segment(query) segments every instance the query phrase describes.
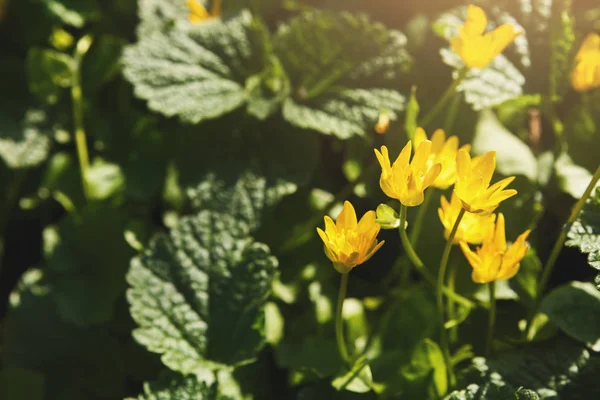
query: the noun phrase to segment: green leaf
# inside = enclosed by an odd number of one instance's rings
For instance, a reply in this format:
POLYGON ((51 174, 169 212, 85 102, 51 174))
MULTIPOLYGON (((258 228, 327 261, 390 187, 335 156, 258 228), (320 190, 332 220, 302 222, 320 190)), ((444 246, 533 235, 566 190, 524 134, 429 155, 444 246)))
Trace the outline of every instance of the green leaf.
POLYGON ((333 387, 340 391, 344 390, 356 393, 366 393, 370 391, 373 381, 371 370, 369 366, 365 362, 364 358, 357 360, 351 370, 344 374, 333 379, 332 384, 333 387))
POLYGON ((44 376, 36 371, 18 368, 5 368, 0 371, 0 398, 14 400, 44 400, 44 376))
MULTIPOLYGON (((523 387, 533 390, 542 398, 548 399, 552 398, 569 400, 595 398, 600 395, 600 388, 596 378, 600 372, 600 357, 578 343, 564 337, 555 338, 503 353, 492 360, 486 360, 482 358, 474 358, 472 370, 465 375, 465 379, 480 385, 493 384, 514 392, 523 387)), ((488 397, 470 397, 475 399, 488 397)))
POLYGON ((47 285, 40 270, 29 270, 23 278, 19 290, 11 294, 12 307, 3 323, 3 350, 0 356, 4 368, 19 368, 36 371, 44 376, 44 400, 111 400, 124 397, 125 376, 124 365, 118 340, 103 329, 78 328, 66 322, 57 314, 51 286, 47 285))
POLYGON ((492 150, 496 150, 496 170, 505 176, 518 175, 526 176, 531 181, 536 181, 538 173, 538 163, 536 158, 530 148, 522 141, 509 131, 499 122, 494 113, 490 110, 485 110, 481 112, 475 130, 475 136, 472 143, 472 149, 474 154, 482 154, 492 150))
POLYGON ((95 0, 47 0, 42 2, 49 12, 63 23, 73 26, 77 28, 82 28, 87 21, 97 19, 99 16, 99 12, 98 5, 95 0))
POLYGON ((575 164, 571 157, 566 153, 561 153, 554 164, 555 178, 560 189, 564 192, 572 196, 577 199, 581 198, 592 178, 592 174, 585 168, 575 164))
POLYGON ((311 11, 300 15, 281 25, 273 40, 274 49, 291 81, 293 95, 287 98, 283 107, 284 118, 293 125, 335 135, 343 139, 356 135, 363 135, 374 128, 380 114, 385 111, 392 121, 397 118, 397 113, 404 107, 404 97, 394 90, 388 88, 398 77, 398 73, 409 68, 409 58, 405 50, 406 38, 399 32, 386 29, 383 25, 371 21, 363 14, 354 15, 346 12, 311 11))
POLYGON ((540 400, 539 396, 533 391, 526 389, 520 389, 515 392, 512 388, 496 382, 487 382, 482 385, 472 384, 463 390, 456 390, 443 399, 446 400, 527 400, 540 400))
POLYGON ((448 388, 447 375, 446 368, 442 351, 436 343, 426 338, 418 345, 413 352, 410 363, 404 366, 402 370, 402 378, 407 381, 407 387, 404 393, 412 398, 437 398, 447 392, 448 388))
POLYGON ((57 103, 63 90, 71 86, 73 77, 74 61, 69 55, 55 51, 38 48, 33 48, 29 50, 27 57, 27 69, 29 80, 29 90, 42 101, 48 104, 53 104, 57 103))
POLYGON ((570 72, 572 65, 575 36, 575 24, 574 18, 571 14, 572 0, 553 0, 550 23, 550 32, 551 36, 550 43, 551 48, 550 69, 550 97, 563 96, 568 89, 570 72))
POLYGON ((48 265, 48 278, 55 288, 55 296, 58 312, 65 320, 82 327, 106 323, 112 318, 116 300, 122 295, 126 285, 124 277, 130 260, 134 253, 123 238, 127 220, 118 211, 107 206, 90 205, 80 211, 80 215, 72 215, 65 219, 56 227, 45 228, 44 241, 45 253, 48 265))
POLYGON ((566 246, 577 247, 584 253, 588 253, 588 263, 593 267, 600 270, 600 189, 596 188, 595 192, 586 202, 576 221, 570 227, 568 233, 568 239, 565 244, 566 246))
POLYGON ((125 49, 124 56, 124 75, 134 86, 136 95, 148 101, 149 108, 169 117, 178 116, 182 121, 195 124, 207 119, 212 119, 228 113, 244 105, 248 100, 247 80, 263 70, 264 49, 251 14, 246 10, 224 19, 217 18, 183 29, 176 29, 166 33, 158 32, 144 37, 136 44, 125 49))
POLYGON ((247 225, 229 215, 203 211, 195 216, 182 218, 168 237, 163 235, 156 236, 145 253, 132 261, 127 279, 132 287, 128 292, 131 314, 140 327, 132 333, 137 341, 147 347, 150 351, 162 354, 163 363, 173 370, 186 374, 225 364, 232 365, 253 359, 263 343, 263 309, 277 265, 276 259, 269 255, 268 246, 253 241, 248 235, 249 229, 247 225))
POLYGON ((557 288, 545 297, 541 305, 540 311, 546 314, 561 330, 574 339, 582 342, 589 346, 593 351, 600 351, 600 293, 591 283, 573 282, 568 285, 557 288))
POLYGON ((509 284, 516 292, 523 303, 528 306, 532 306, 536 295, 539 277, 542 270, 542 264, 534 249, 529 248, 525 256, 521 262, 519 270, 517 274, 513 279, 509 280, 509 284))
POLYGON ((115 36, 103 35, 96 39, 83 61, 82 68, 82 82, 83 90, 89 92, 97 90, 103 85, 118 75, 120 71, 120 60, 123 49, 126 43, 122 38, 115 36))
MULTIPOLYGON (((185 1, 179 0, 137 0, 138 6, 138 14, 140 22, 137 28, 137 34, 139 38, 147 37, 156 31, 167 31, 173 27, 187 23, 187 18, 189 15, 189 11, 185 1)), ((207 4, 203 0, 202 4, 207 4)))
POLYGON ((104 200, 124 190, 125 180, 119 164, 109 163, 97 158, 87 171, 85 176, 87 185, 89 198, 93 200, 104 200))
POLYGON ((137 397, 137 400, 182 400, 186 399, 203 400, 234 400, 229 397, 222 396, 218 394, 217 383, 211 385, 199 380, 193 376, 177 376, 169 379, 165 378, 156 383, 144 383, 144 394, 137 397))
POLYGON ((7 110, 0 111, 0 156, 9 168, 15 169, 28 168, 34 167, 42 163, 48 156, 51 142, 49 136, 50 129, 48 118, 45 112, 38 109, 29 109, 24 112, 24 115, 14 114, 7 110))

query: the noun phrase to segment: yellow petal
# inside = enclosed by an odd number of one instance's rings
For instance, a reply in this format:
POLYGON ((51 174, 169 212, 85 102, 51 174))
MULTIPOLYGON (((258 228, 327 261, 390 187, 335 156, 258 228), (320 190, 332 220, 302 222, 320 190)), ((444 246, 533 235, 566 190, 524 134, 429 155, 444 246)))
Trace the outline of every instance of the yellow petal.
POLYGON ((440 154, 444 146, 446 140, 446 136, 445 133, 443 129, 438 129, 434 131, 434 132, 431 139, 432 144, 431 151, 434 154, 440 154))
POLYGON ((596 51, 600 51, 600 35, 593 33, 589 33, 586 37, 582 43, 578 52, 576 55, 576 60, 580 60, 585 54, 596 51))
POLYGON ((208 19, 210 15, 202 3, 198 0, 186 0, 186 4, 190 12, 189 17, 190 22, 197 22, 208 19))
POLYGON ((371 251, 366 255, 364 261, 366 261, 368 260, 382 247, 385 242, 384 240, 375 245, 371 251))
POLYGON ((334 239, 337 235, 337 229, 335 224, 332 219, 328 216, 324 216, 325 228, 325 232, 329 238, 331 240, 335 240, 334 239))
POLYGON ((509 24, 503 24, 497 28, 493 31, 488 34, 491 36, 491 41, 493 45, 495 55, 499 54, 521 34, 521 32, 516 32, 513 25, 509 24))
POLYGON ((329 239, 325 232, 321 229, 316 227, 318 234, 326 246, 329 242, 329 239))
POLYGON ((505 222, 503 214, 499 213, 497 217, 496 226, 495 225, 494 243, 496 247, 496 250, 502 252, 506 251, 505 227, 505 222))
POLYGON ((496 165, 496 151, 489 151, 483 155, 473 162, 473 171, 476 176, 480 176, 482 180, 484 187, 488 187, 494 172, 496 165))
POLYGON ((336 227, 339 229, 345 229, 349 230, 352 229, 356 229, 357 225, 357 218, 355 210, 353 206, 350 202, 346 201, 345 200, 343 208, 336 220, 336 227))
POLYGON ((469 5, 467 9, 467 16, 464 25, 464 34, 471 36, 476 36, 481 35, 484 33, 487 23, 487 18, 485 12, 480 7, 473 5, 469 5))
POLYGON ((366 212, 360 220, 357 229, 359 233, 363 233, 367 232, 373 228, 377 225, 376 220, 376 212, 372 210, 366 212))
POLYGON ((394 163, 394 165, 402 166, 406 166, 409 165, 410 158, 412 150, 412 142, 410 141, 409 140, 402 150, 394 163))
POLYGON ((471 158, 467 150, 462 149, 458 151, 456 159, 457 175, 462 178, 467 177, 471 174, 471 158))
POLYGON ((427 188, 434 182, 441 172, 442 168, 442 166, 440 163, 436 163, 428 170, 423 180, 422 185, 422 189, 424 190, 427 188))
POLYGON ((415 132, 414 139, 413 137, 414 147, 418 148, 421 143, 427 140, 428 140, 426 133, 422 127, 418 127, 415 132))
POLYGON ((389 158, 388 150, 386 146, 382 146, 381 148, 381 152, 376 149, 374 149, 376 156, 381 167, 382 167, 382 171, 387 173, 390 170, 391 166, 389 158))
POLYGON ((460 246, 462 251, 466 258, 469 263, 474 269, 479 267, 481 264, 481 260, 477 254, 470 249, 469 245, 465 242, 460 242, 460 246))
POLYGON ((422 142, 416 150, 411 165, 414 171, 423 171, 426 167, 428 158, 431 150, 432 142, 428 140, 422 142))

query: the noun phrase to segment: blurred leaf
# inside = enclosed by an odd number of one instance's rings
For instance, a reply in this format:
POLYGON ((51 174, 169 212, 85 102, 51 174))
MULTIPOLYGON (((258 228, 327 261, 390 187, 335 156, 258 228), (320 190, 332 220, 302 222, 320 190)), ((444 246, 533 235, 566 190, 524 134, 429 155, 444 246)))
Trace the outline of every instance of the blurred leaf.
POLYGON ((593 351, 600 351, 600 293, 591 283, 573 282, 568 285, 560 287, 554 290, 544 298, 540 308, 540 311, 546 314, 561 330, 574 339, 582 342, 589 346, 593 351))
POLYGON ((5 368, 0 371, 0 398, 14 400, 44 400, 44 376, 36 371, 18 368, 5 368))
POLYGON ((442 351, 436 343, 428 339, 426 339, 419 343, 413 352, 410 363, 403 367, 402 372, 402 376, 407 382, 403 393, 411 398, 438 398, 446 393, 448 389, 447 374, 446 368, 442 351))
MULTIPOLYGON (((263 43, 251 15, 248 11, 243 11, 224 19, 212 19, 201 24, 191 26, 186 29, 173 30, 167 34, 158 32, 142 38, 138 43, 125 49, 124 56, 124 75, 134 86, 136 95, 148 101, 149 108, 168 117, 177 116, 184 122, 195 124, 204 120, 216 118, 244 105, 248 100, 248 91, 245 86, 255 74, 259 74, 264 68, 263 61, 265 57, 263 43)), ((251 90, 257 85, 253 82, 251 90)))
POLYGON ((514 289, 523 303, 528 306, 532 305, 536 295, 539 277, 542 270, 542 264, 535 250, 531 248, 529 248, 525 256, 521 262, 519 270, 516 276, 509 281, 510 287, 514 289))
POLYGON ((125 274, 130 259, 134 253, 125 241, 123 235, 127 221, 117 210, 101 205, 88 205, 77 215, 72 215, 65 219, 56 227, 47 228, 44 232, 45 246, 45 253, 48 265, 48 278, 55 288, 55 299, 59 315, 67 321, 83 327, 105 323, 112 318, 116 300, 122 295, 125 288, 125 274))
POLYGON ((183 377, 182 375, 168 379, 165 376, 161 381, 156 383, 144 383, 144 395, 139 395, 136 400, 182 400, 186 399, 195 400, 233 400, 232 398, 219 395, 217 389, 217 384, 209 385, 205 382, 199 380, 192 376, 183 377))
MULTIPOLYGON (((137 0, 138 8, 137 6, 140 22, 137 28, 137 34, 139 38, 143 38, 149 36, 156 31, 161 31, 165 32, 175 26, 187 23, 187 19, 190 13, 185 1, 179 0, 137 0)), ((205 4, 207 3, 202 0, 198 0, 205 4)))
POLYGON ((565 132, 574 137, 570 139, 577 139, 581 141, 589 142, 597 132, 596 116, 595 118, 596 111, 592 106, 592 105, 586 102, 582 104, 578 104, 571 108, 567 117, 565 132))
MULTIPOLYGON (((492 384, 501 388, 506 392, 509 388, 513 393, 522 387, 534 390, 541 398, 546 399, 554 398, 568 400, 574 400, 594 398, 600 394, 600 385, 596 378, 600 370, 600 357, 578 343, 563 337, 556 337, 552 339, 530 344, 525 347, 502 353, 492 360, 486 360, 482 358, 474 358, 470 373, 465 374, 465 379, 480 385, 492 384)), ((466 398, 483 399, 488 397, 466 397, 466 398)), ((514 399, 515 397, 500 397, 500 399, 514 399)))
POLYGON ((104 35, 97 38, 83 60, 82 69, 82 82, 83 90, 87 92, 91 92, 100 88, 101 86, 117 76, 120 71, 120 60, 123 49, 126 43, 122 38, 115 36, 104 35))
POLYGON ((93 163, 86 172, 86 180, 89 198, 93 200, 103 200, 115 195, 124 189, 125 179, 119 165, 112 163, 108 163, 98 158, 96 158, 93 163))
POLYGON ((3 349, 0 354, 4 368, 20 368, 37 371, 45 377, 44 400, 111 400, 124 397, 125 374, 118 341, 102 329, 86 329, 78 328, 62 320, 56 312, 52 294, 44 282, 40 270, 30 270, 24 277, 18 292, 13 293, 13 308, 5 319, 3 349))
POLYGON ((45 112, 37 109, 30 109, 25 111, 23 115, 19 117, 10 114, 5 111, 0 111, 0 156, 9 168, 15 169, 28 168, 34 167, 42 163, 48 156, 50 149, 49 127, 48 118, 45 112))
POLYGON ((346 373, 333 379, 332 386, 338 390, 344 390, 357 393, 366 393, 370 391, 373 381, 371 370, 369 366, 365 364, 364 358, 356 361, 352 369, 346 373))
POLYGON ((408 138, 413 138, 414 135, 418 126, 418 116, 420 111, 420 107, 416 95, 417 88, 414 85, 411 89, 411 93, 406 110, 405 120, 404 127, 408 138))
POLYGON ((153 352, 162 354, 163 363, 172 369, 186 374, 197 372, 207 367, 213 368, 227 364, 231 365, 253 359, 264 342, 263 331, 264 316, 262 307, 268 295, 278 261, 271 256, 266 245, 251 241, 247 225, 226 214, 203 211, 195 216, 182 218, 168 237, 163 235, 156 236, 145 253, 132 261, 127 278, 132 287, 128 292, 132 316, 140 326, 133 333, 135 339, 153 352))
POLYGON ((304 13, 281 25, 273 40, 274 47, 291 81, 293 96, 286 99, 283 108, 283 115, 289 122, 299 127, 311 129, 327 134, 333 134, 343 139, 356 135, 363 135, 374 128, 381 112, 386 112, 390 120, 395 120, 404 103, 404 97, 394 90, 386 88, 398 77, 398 73, 407 69, 409 65, 409 57, 405 51, 406 37, 399 32, 388 30, 382 24, 372 22, 363 14, 355 15, 345 12, 312 11, 304 13))
POLYGON ((51 50, 37 48, 33 48, 29 50, 27 57, 27 69, 29 80, 29 90, 42 101, 48 104, 53 104, 57 103, 64 88, 68 88, 72 85, 74 61, 69 55, 51 50))
POLYGON ((516 392, 511 388, 501 383, 492 382, 485 382, 483 385, 471 384, 464 390, 456 390, 443 399, 446 400, 526 400, 540 400, 539 396, 534 392, 527 389, 518 389, 516 392))
POLYGON ((478 122, 475 129, 475 136, 472 143, 472 147, 473 153, 479 155, 492 150, 496 150, 496 170, 503 175, 507 176, 516 175, 522 175, 527 177, 530 181, 535 182, 538 174, 537 167, 537 160, 529 147, 523 142, 504 127, 498 120, 493 112, 489 110, 485 110, 480 113, 478 122))
POLYGON ((593 267, 600 270, 600 189, 597 188, 586 202, 576 221, 568 228, 568 239, 565 244, 566 246, 577 247, 584 253, 588 253, 588 263, 593 267))
POLYGON ((574 18, 571 14, 572 0, 552 0, 552 7, 550 25, 551 34, 550 43, 551 48, 550 71, 550 97, 563 96, 568 89, 570 72, 573 62, 573 47, 575 40, 575 23, 574 18))
POLYGON ((557 159, 554 165, 555 171, 555 175, 558 185, 561 190, 577 199, 581 198, 592 178, 592 174, 586 169, 575 164, 571 158, 567 153, 562 153, 557 159))
POLYGON ((88 20, 98 19, 99 15, 99 9, 96 0, 46 0, 42 2, 51 14, 58 18, 61 22, 78 28, 82 28, 88 20))

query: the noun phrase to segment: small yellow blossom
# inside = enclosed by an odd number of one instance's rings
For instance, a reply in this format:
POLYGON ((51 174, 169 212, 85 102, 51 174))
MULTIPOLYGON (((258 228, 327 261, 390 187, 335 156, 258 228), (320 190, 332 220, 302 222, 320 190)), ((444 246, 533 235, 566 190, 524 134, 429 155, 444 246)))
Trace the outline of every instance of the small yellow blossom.
POLYGON ((459 55, 466 66, 470 68, 484 68, 511 43, 523 32, 516 32, 512 24, 504 24, 498 27, 492 32, 485 33, 485 29, 487 24, 487 18, 484 11, 480 7, 473 5, 469 5, 467 9, 467 16, 464 25, 459 28, 459 34, 452 39, 451 44, 453 51, 459 55))
POLYGON ((200 0, 187 0, 186 3, 190 13, 188 17, 188 20, 193 23, 201 22, 209 19, 217 17, 221 15, 221 0, 213 0, 212 10, 209 12, 200 0))
POLYGON ((499 213, 497 218, 495 229, 489 233, 483 241, 482 246, 477 248, 474 253, 466 242, 461 242, 460 245, 465 256, 473 269, 472 276, 473 281, 477 283, 488 283, 499 279, 502 280, 509 279, 515 276, 519 269, 520 263, 527 251, 528 246, 525 242, 531 230, 524 231, 510 247, 507 247, 505 236, 505 223, 503 214, 499 213))
POLYGON ((326 255, 333 263, 336 270, 341 273, 347 273, 355 267, 367 261, 384 243, 384 241, 378 242, 376 238, 380 230, 380 226, 376 221, 376 215, 375 211, 367 211, 358 223, 355 210, 350 202, 345 201, 344 206, 335 223, 329 216, 324 216, 325 227, 325 231, 317 227, 317 231, 324 243, 324 250, 326 255))
POLYGON ((390 124, 390 119, 387 113, 382 112, 379 116, 378 121, 375 126, 375 131, 379 134, 385 134, 389 128, 390 124))
POLYGON ((412 150, 412 142, 410 141, 406 144, 393 164, 391 166, 387 146, 381 146, 381 153, 376 149, 374 150, 382 170, 380 178, 380 185, 384 193, 391 198, 398 199, 404 206, 418 206, 424 201, 424 191, 433 183, 440 173, 441 169, 441 164, 437 163, 429 166, 428 161, 431 151, 432 144, 430 140, 425 140, 417 147, 414 157, 409 164, 412 150))
POLYGON ((463 208, 470 213, 480 213, 484 215, 489 214, 495 210, 501 202, 517 194, 517 191, 513 189, 503 190, 514 180, 515 176, 506 178, 490 186, 489 185, 496 166, 496 155, 495 151, 488 152, 481 156, 471 159, 469 153, 464 149, 460 149, 457 154, 457 177, 454 189, 455 194, 461 201, 463 208))
MULTIPOLYGON (((466 242, 472 244, 480 244, 488 234, 494 230, 494 223, 496 216, 495 214, 485 215, 469 213, 465 213, 460 223, 454 239, 453 243, 466 242)), ((441 196, 441 207, 437 209, 439 217, 445 229, 444 236, 447 239, 455 223, 459 213, 462 208, 462 204, 456 195, 453 192, 449 203, 445 196, 441 196)))
POLYGON ((571 75, 571 81, 573 88, 577 91, 581 92, 600 87, 600 35, 594 33, 590 33, 583 42, 575 58, 576 64, 571 75))
MULTIPOLYGON (((441 172, 431 186, 442 189, 446 189, 452 185, 456 179, 456 157, 458 149, 459 140, 457 136, 452 136, 447 139, 443 129, 437 129, 433 134, 431 139, 432 145, 428 160, 427 159, 428 167, 432 167, 436 163, 441 164, 441 172)), ((419 127, 416 131, 413 140, 414 147, 418 148, 421 143, 427 140, 427 136, 423 128, 419 127)), ((465 145, 460 148, 470 152, 470 145, 465 145)))

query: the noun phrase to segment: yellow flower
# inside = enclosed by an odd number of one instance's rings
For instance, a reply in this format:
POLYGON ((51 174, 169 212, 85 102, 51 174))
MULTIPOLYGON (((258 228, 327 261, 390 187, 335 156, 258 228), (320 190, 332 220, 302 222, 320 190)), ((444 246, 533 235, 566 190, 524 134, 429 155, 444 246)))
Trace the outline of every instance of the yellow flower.
POLYGON ((488 152, 481 156, 472 159, 466 150, 462 149, 457 152, 457 177, 454 189, 455 194, 461 201, 463 208, 470 213, 480 213, 484 215, 489 214, 495 210, 501 202, 517 194, 515 189, 503 190, 514 180, 515 176, 506 178, 490 186, 489 185, 495 169, 496 163, 496 155, 495 151, 488 152))
MULTIPOLYGON (((465 213, 460 223, 454 239, 453 243, 466 242, 472 244, 480 244, 488 234, 494 230, 495 214, 485 215, 469 213, 465 213)), ((449 203, 445 196, 441 196, 441 207, 437 209, 439 217, 445 229, 444 236, 447 240, 462 207, 462 204, 456 195, 453 192, 449 203)))
POLYGON ((600 87, 600 35, 590 32, 583 42, 575 58, 576 64, 571 75, 571 82, 574 89, 581 92, 600 87))
POLYGON ((526 254, 528 246, 525 241, 530 233, 530 229, 521 234, 511 246, 507 247, 505 236, 505 223, 503 214, 499 213, 494 230, 490 232, 484 240, 482 246, 477 248, 475 253, 471 250, 466 242, 461 242, 460 245, 465 256, 473 269, 472 276, 473 281, 477 283, 485 283, 497 280, 503 280, 512 278, 519 270, 520 262, 526 254))
POLYGON ((341 273, 348 273, 353 268, 367 261, 384 243, 384 241, 378 242, 376 238, 380 230, 380 226, 376 221, 376 215, 375 211, 367 211, 358 223, 355 210, 350 202, 345 201, 344 206, 335 223, 329 216, 324 216, 325 226, 325 231, 317 227, 317 232, 323 241, 325 253, 332 262, 336 270, 341 273))
MULTIPOLYGON (((433 134, 431 140, 432 144, 430 153, 427 161, 428 167, 432 167, 436 163, 441 164, 441 172, 431 186, 442 189, 446 189, 452 185, 456 179, 456 157, 458 149, 459 140, 457 136, 452 136, 447 139, 443 129, 437 129, 433 134)), ((427 136, 423 128, 419 127, 416 131, 413 141, 415 148, 418 148, 421 143, 427 140, 427 136)), ((460 148, 470 151, 470 145, 464 145, 460 148)))
POLYGON ((201 22, 213 18, 217 17, 221 15, 221 0, 213 0, 213 4, 210 13, 206 8, 201 2, 201 0, 187 0, 186 4, 190 12, 188 19, 191 23, 201 22))
POLYGON ((492 32, 484 33, 486 28, 487 20, 485 13, 481 8, 474 5, 469 5, 467 9, 467 17, 463 26, 459 27, 459 34, 452 39, 451 44, 453 51, 459 55, 466 66, 470 68, 484 68, 499 54, 523 32, 516 32, 512 24, 504 24, 498 27, 492 32))
POLYGON ((383 191, 387 196, 397 199, 405 206, 418 206, 424 201, 424 190, 430 186, 438 176, 441 170, 441 164, 437 163, 429 166, 428 161, 432 145, 431 141, 425 140, 419 145, 411 162, 409 163, 412 150, 412 145, 411 140, 407 143, 393 164, 391 166, 387 147, 382 145, 380 153, 377 149, 374 150, 382 170, 380 178, 380 185, 383 191))

